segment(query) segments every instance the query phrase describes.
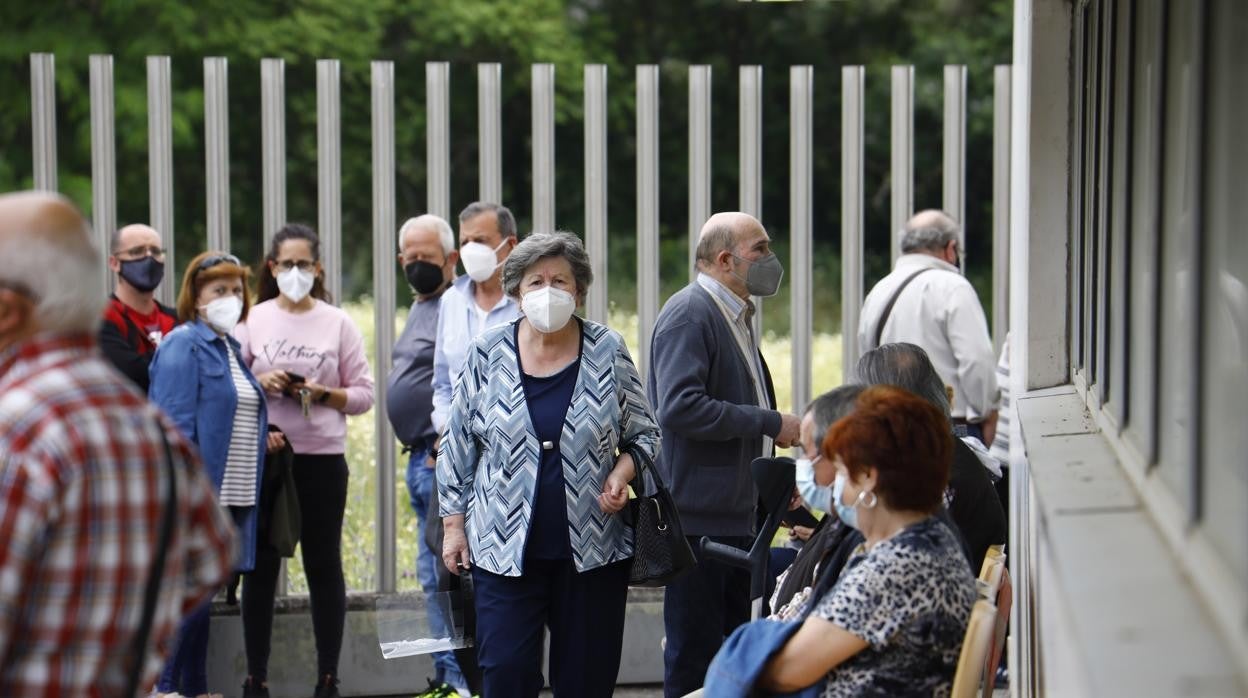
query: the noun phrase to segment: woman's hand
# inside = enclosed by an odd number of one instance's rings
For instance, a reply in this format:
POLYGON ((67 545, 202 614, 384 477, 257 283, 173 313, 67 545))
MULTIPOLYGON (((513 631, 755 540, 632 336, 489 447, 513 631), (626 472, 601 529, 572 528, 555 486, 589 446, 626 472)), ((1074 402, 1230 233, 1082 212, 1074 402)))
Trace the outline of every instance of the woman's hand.
POLYGON ((628 504, 628 483, 635 477, 635 466, 631 455, 623 452, 617 459, 616 463, 603 485, 603 491, 598 497, 600 509, 604 514, 615 514, 628 504))
POLYGON ((813 533, 813 529, 805 526, 795 525, 790 530, 790 539, 795 540, 808 541, 813 533))
POLYGON ((461 566, 464 570, 471 569, 470 555, 464 527, 464 518, 463 514, 447 516, 443 518, 444 532, 444 539, 442 555, 442 560, 451 573, 459 575, 461 566))
POLYGON ((267 435, 266 448, 266 453, 273 453, 282 449, 286 440, 285 435, 280 431, 269 431, 267 435))
POLYGON ((283 394, 290 384, 289 378, 283 370, 277 369, 256 375, 257 382, 266 393, 278 395, 283 394))

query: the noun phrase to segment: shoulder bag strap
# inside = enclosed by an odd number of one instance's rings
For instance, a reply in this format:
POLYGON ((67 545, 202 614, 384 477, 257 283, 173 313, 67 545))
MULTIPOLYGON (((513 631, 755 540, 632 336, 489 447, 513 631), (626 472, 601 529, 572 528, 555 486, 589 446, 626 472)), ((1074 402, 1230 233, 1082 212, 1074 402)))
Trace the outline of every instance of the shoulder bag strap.
POLYGON ((170 446, 162 424, 157 422, 164 450, 168 482, 167 493, 167 502, 164 509, 158 543, 153 563, 146 584, 140 624, 133 639, 131 651, 132 660, 127 679, 127 689, 123 696, 135 696, 138 690, 146 655, 146 647, 151 631, 168 549, 173 532, 177 505, 177 494, 176 475, 170 446))
POLYGON ((930 266, 916 271, 906 278, 896 290, 885 307, 877 323, 874 339, 874 344, 870 349, 879 348, 884 327, 897 301, 902 293, 911 282, 920 275, 933 269, 930 266))

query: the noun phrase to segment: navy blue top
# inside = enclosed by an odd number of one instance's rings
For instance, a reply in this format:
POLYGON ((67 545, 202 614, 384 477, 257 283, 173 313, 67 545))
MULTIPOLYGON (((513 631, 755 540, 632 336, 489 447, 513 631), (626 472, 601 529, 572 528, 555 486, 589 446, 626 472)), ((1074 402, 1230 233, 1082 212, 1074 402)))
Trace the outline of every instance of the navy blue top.
MULTIPOLYGON (((537 436, 542 445, 538 477, 526 550, 526 558, 549 560, 571 559, 572 555, 560 443, 561 435, 579 372, 580 362, 580 348, 577 359, 555 374, 545 377, 535 377, 524 372, 523 365, 519 366, 528 409, 537 436)), ((521 362, 517 351, 517 364, 521 362)))

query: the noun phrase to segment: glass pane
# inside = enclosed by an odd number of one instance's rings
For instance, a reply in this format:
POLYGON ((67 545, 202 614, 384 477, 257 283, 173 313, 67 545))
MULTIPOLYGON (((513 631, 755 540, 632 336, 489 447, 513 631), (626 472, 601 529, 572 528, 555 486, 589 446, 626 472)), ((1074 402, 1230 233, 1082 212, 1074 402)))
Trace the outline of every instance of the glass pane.
POLYGON ((1242 36, 1235 36, 1234 28, 1248 25, 1248 4, 1240 0, 1220 0, 1214 3, 1210 16, 1210 64, 1208 74, 1206 174, 1205 179, 1205 232, 1206 248, 1203 356, 1204 384, 1202 429, 1204 474, 1204 528, 1241 582, 1248 580, 1248 448, 1248 429, 1242 428, 1243 415, 1248 413, 1248 237, 1243 232, 1243 222, 1248 214, 1248 198, 1244 194, 1242 165, 1248 157, 1248 139, 1242 138, 1243 116, 1248 108, 1248 74, 1237 68, 1242 54, 1242 36))
POLYGON ((1108 289, 1111 297, 1105 321, 1109 324, 1107 346, 1109 371, 1101 376, 1107 392, 1106 408, 1120 425, 1124 424, 1126 396, 1131 386, 1125 381, 1127 356, 1126 291, 1128 260, 1127 229, 1128 188, 1130 181, 1130 123, 1132 111, 1128 102, 1132 77, 1130 65, 1131 25, 1130 3, 1118 3, 1116 8, 1114 49, 1112 125, 1112 146, 1109 190, 1111 194, 1109 210, 1110 227, 1109 278, 1108 289))
POLYGON ((1162 477, 1184 504, 1189 501, 1192 468, 1190 444, 1194 436, 1192 393, 1193 366, 1198 357, 1194 354, 1195 312, 1195 288, 1199 280, 1195 275, 1193 248, 1197 211, 1198 175, 1196 168, 1200 131, 1196 101, 1199 96, 1200 78, 1199 47, 1193 36, 1198 6, 1172 2, 1168 15, 1163 163, 1165 176, 1162 184, 1161 333, 1160 462, 1162 477))
POLYGON ((1159 0, 1138 0, 1135 9, 1135 54, 1133 59, 1132 162, 1130 237, 1131 265, 1129 297, 1130 319, 1129 401, 1127 435, 1150 465, 1155 459, 1157 353, 1158 221, 1159 151, 1158 147, 1159 101, 1161 84, 1160 45, 1159 38, 1162 25, 1162 6, 1159 0))

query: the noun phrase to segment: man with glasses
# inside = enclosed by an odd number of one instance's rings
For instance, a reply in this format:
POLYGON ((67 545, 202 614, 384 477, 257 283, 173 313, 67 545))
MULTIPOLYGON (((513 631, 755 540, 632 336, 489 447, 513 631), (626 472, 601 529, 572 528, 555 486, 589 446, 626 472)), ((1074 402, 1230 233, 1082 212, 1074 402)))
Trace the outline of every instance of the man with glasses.
POLYGON ((148 365, 161 339, 177 324, 176 310, 155 301, 155 292, 164 276, 165 254, 159 233, 148 225, 132 224, 119 229, 111 239, 111 252, 108 262, 110 270, 117 275, 116 287, 106 307, 98 336, 100 347, 109 360, 146 394, 149 386, 148 365))

